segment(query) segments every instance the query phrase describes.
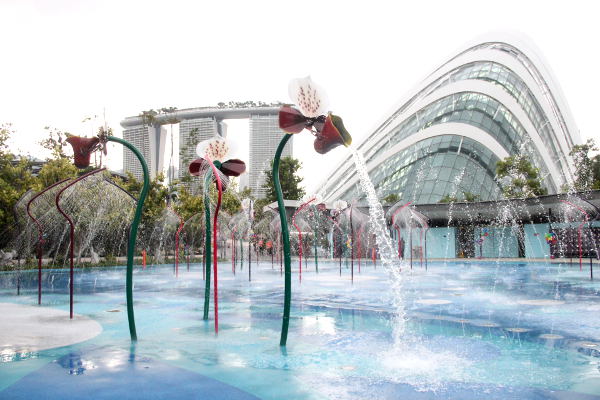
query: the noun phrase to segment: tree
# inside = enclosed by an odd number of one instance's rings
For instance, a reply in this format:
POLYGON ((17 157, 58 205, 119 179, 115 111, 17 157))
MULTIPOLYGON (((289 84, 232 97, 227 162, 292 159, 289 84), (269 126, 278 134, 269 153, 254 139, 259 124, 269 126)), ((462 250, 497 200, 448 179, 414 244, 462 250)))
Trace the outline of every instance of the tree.
POLYGON ((590 153, 598 150, 595 141, 592 139, 588 139, 585 144, 579 145, 574 145, 569 154, 572 158, 575 166, 575 178, 572 185, 572 190, 577 191, 587 191, 596 189, 600 189, 600 155, 592 157, 590 153))
MULTIPOLYGON (((280 183, 284 199, 295 200, 299 200, 304 196, 305 192, 303 188, 299 186, 303 179, 303 178, 297 175, 298 170, 303 166, 299 160, 288 156, 288 157, 281 157, 279 170, 280 176, 280 183)), ((263 188, 267 190, 266 197, 269 203, 277 200, 272 173, 272 161, 271 163, 271 168, 265 171, 266 179, 263 188)))
POLYGON ((69 158, 65 152, 63 148, 67 146, 66 138, 69 136, 69 132, 64 132, 60 130, 46 126, 44 129, 48 131, 49 137, 39 142, 42 147, 51 151, 52 159, 64 159, 69 158))
POLYGON ((547 189, 543 187, 539 174, 539 170, 532 165, 531 162, 524 157, 519 155, 507 157, 504 160, 498 161, 496 169, 497 177, 501 184, 503 195, 507 198, 529 198, 547 194, 547 189))
MULTIPOLYGON (((38 190, 39 186, 36 179, 32 175, 29 161, 23 157, 18 158, 7 151, 7 141, 14 132, 10 124, 2 124, 0 127, 0 226, 2 230, 11 229, 15 223, 15 216, 13 210, 16 203, 23 194, 28 190, 32 188, 38 190)), ((0 247, 3 247, 11 237, 3 232, 0 235, 0 247)))
POLYGON ((186 221, 194 215, 198 213, 202 213, 204 210, 204 204, 203 197, 199 195, 195 195, 191 194, 189 190, 185 186, 181 185, 177 188, 178 196, 178 200, 177 204, 175 208, 178 214, 186 221))
POLYGON ((79 172, 70 159, 66 158, 57 158, 59 159, 48 160, 39 171, 38 175, 38 179, 42 187, 46 187, 66 178, 73 178, 77 176, 79 172))
MULTIPOLYGON (((166 200, 169 193, 169 189, 163 185, 164 175, 161 173, 151 180, 147 196, 144 205, 142 217, 142 221, 144 225, 152 225, 162 214, 166 207, 166 200)), ((135 197, 138 198, 142 188, 142 182, 138 180, 134 175, 127 171, 127 180, 116 178, 116 183, 135 197)))

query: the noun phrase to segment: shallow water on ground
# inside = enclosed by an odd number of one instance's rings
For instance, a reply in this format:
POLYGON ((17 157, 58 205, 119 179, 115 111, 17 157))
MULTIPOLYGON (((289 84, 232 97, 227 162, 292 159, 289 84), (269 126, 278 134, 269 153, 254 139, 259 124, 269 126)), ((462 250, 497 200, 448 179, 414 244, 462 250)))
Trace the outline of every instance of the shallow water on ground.
MULTIPOLYGON (((125 269, 121 267, 77 270, 75 281, 75 312, 91 317, 103 326, 102 334, 84 343, 37 352, 8 348, 0 349, 0 399, 36 394, 36 382, 46 382, 43 390, 61 397, 61 388, 76 384, 84 398, 92 389, 96 399, 112 386, 114 396, 120 382, 151 380, 159 388, 152 391, 160 399, 160 388, 171 387, 171 398, 185 398, 196 377, 206 379, 205 398, 215 398, 308 399, 404 398, 429 399, 513 398, 518 399, 567 398, 600 398, 600 285, 574 266, 537 263, 429 263, 426 268, 415 262, 413 270, 404 271, 404 298, 408 321, 402 345, 394 347, 391 323, 393 310, 389 278, 385 271, 362 260, 360 274, 356 263, 353 283, 345 262, 340 277, 337 262, 320 261, 318 275, 312 262, 303 270, 302 284, 294 274, 291 322, 287 348, 283 352, 278 345, 283 301, 283 281, 278 265, 272 266, 270 261, 252 265, 252 282, 248 282, 248 265, 234 275, 226 262, 219 272, 219 333, 215 336, 212 309, 209 321, 202 321, 203 290, 202 267, 193 263, 189 272, 183 264, 176 279, 172 265, 134 270, 134 294, 138 341, 135 347, 130 346, 125 305, 125 269), (162 371, 158 377, 147 375, 153 371, 162 371)), ((21 274, 22 294, 16 297, 16 273, 0 273, 0 301, 32 305, 37 304, 37 271, 28 271, 21 274)), ((42 306, 68 310, 68 270, 44 271, 42 306)))

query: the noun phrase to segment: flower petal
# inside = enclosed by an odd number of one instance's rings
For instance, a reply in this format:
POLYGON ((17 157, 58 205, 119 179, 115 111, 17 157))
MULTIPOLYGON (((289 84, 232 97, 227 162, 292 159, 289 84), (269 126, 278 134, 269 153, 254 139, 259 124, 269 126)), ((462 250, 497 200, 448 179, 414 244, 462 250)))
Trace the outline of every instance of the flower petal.
POLYGON ((288 133, 299 133, 306 128, 307 117, 303 116, 301 112, 296 109, 289 106, 281 106, 279 113, 279 128, 288 133))
POLYGON ((245 172, 246 168, 245 163, 238 159, 231 159, 226 161, 221 165, 220 169, 222 173, 228 176, 238 176, 245 172))
POLYGON ((318 132, 314 143, 314 147, 317 152, 321 154, 325 154, 334 148, 340 145, 349 146, 352 142, 352 138, 346 130, 344 126, 341 118, 332 114, 328 114, 323 128, 318 132))
POLYGON ((295 79, 290 81, 288 89, 291 100, 297 105, 304 116, 309 117, 316 117, 327 113, 328 103, 328 97, 324 90, 309 77, 295 79))
POLYGON ((196 148, 196 151, 199 157, 209 158, 214 161, 223 161, 223 160, 229 151, 229 147, 223 138, 218 137, 214 137, 214 138, 203 141, 198 144, 196 148))
POLYGON ((190 163, 189 167, 189 171, 191 175, 196 176, 202 175, 204 171, 208 168, 211 168, 206 160, 202 158, 198 158, 190 163))

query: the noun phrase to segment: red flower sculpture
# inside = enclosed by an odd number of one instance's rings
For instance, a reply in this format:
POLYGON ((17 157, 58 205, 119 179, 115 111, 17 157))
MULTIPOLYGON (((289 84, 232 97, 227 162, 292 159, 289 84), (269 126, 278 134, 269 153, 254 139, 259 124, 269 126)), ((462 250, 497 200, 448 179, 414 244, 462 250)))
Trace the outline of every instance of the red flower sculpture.
POLYGON ((76 167, 82 169, 87 168, 90 164, 90 157, 93 152, 98 149, 101 140, 97 137, 90 138, 75 136, 69 136, 66 140, 67 143, 71 144, 74 154, 74 163, 76 167))
MULTIPOLYGON (((231 159, 221 163, 218 161, 213 161, 214 164, 220 172, 229 177, 235 176, 236 177, 240 175, 245 172, 246 167, 244 162, 238 159, 231 159)), ((206 159, 202 158, 198 158, 190 163, 189 167, 189 171, 191 175, 197 176, 203 173, 201 172, 206 170, 211 167, 206 159)))

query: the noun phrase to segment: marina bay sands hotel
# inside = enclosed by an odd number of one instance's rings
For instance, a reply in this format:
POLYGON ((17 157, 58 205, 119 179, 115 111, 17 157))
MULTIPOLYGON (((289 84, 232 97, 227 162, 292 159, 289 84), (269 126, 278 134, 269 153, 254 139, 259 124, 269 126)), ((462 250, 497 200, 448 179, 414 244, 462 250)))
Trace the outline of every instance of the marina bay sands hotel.
MULTIPOLYGON (((197 157, 195 151, 197 143, 218 135, 223 137, 227 136, 227 126, 223 121, 230 119, 247 119, 249 123, 249 141, 250 147, 247 179, 247 184, 258 199, 264 197, 265 192, 262 186, 264 182, 264 172, 269 166, 278 145, 284 133, 278 128, 278 116, 279 106, 205 107, 183 109, 155 115, 149 120, 140 116, 127 117, 121 123, 124 139, 130 142, 140 150, 146 159, 152 178, 164 169, 167 132, 166 126, 172 123, 179 123, 179 153, 178 178, 187 174, 189 162, 197 157)), ((123 168, 125 172, 130 172, 139 179, 142 177, 142 168, 135 156, 130 151, 124 151, 123 160, 123 168)), ((292 140, 289 140, 282 156, 292 156, 293 152, 292 140)))

